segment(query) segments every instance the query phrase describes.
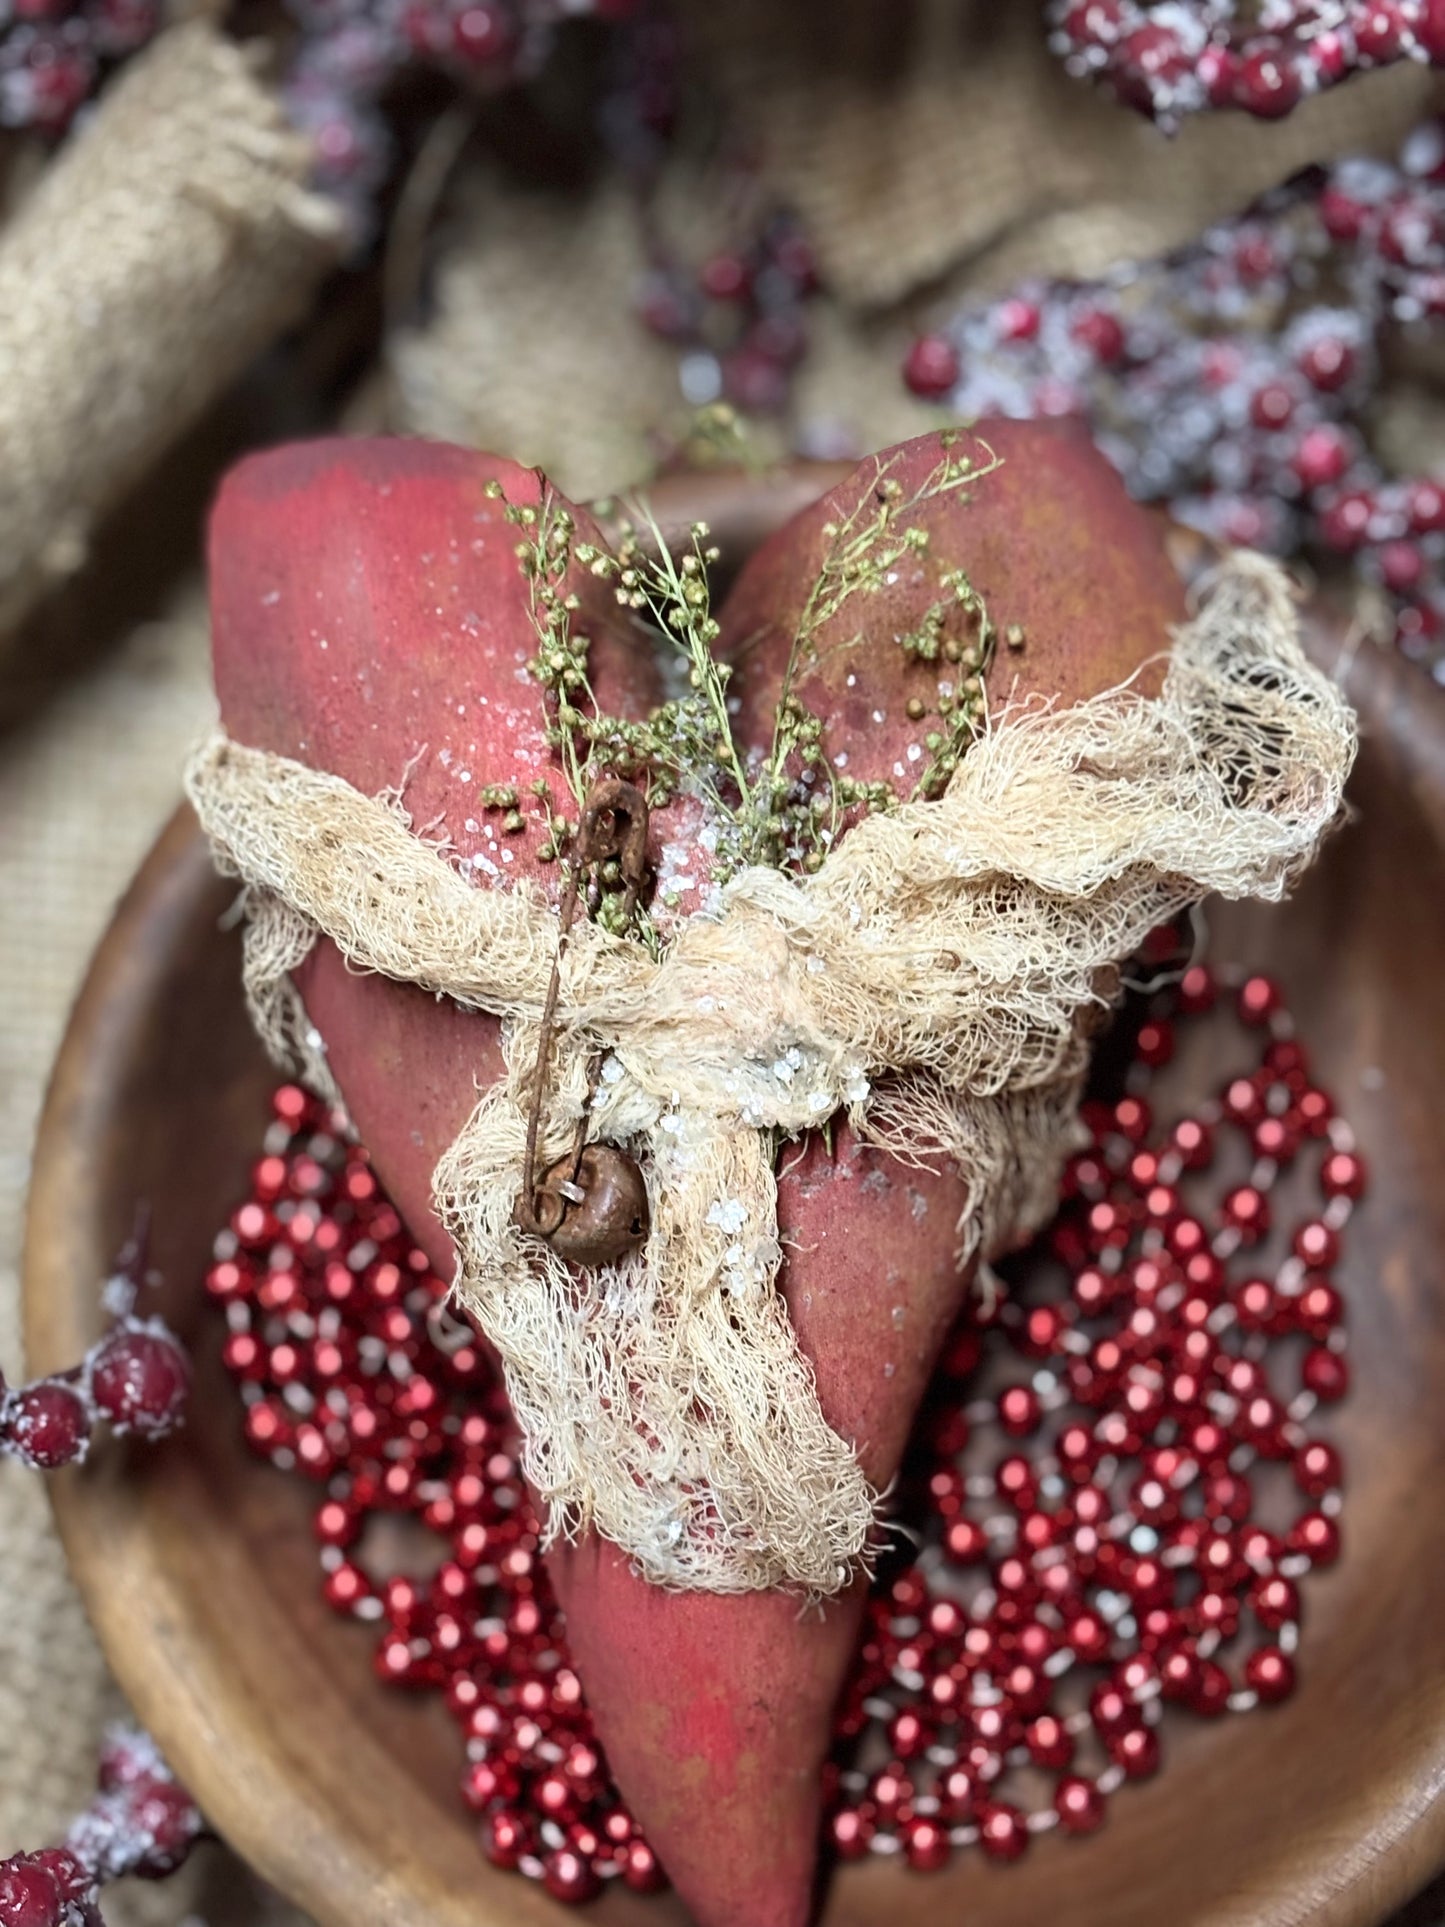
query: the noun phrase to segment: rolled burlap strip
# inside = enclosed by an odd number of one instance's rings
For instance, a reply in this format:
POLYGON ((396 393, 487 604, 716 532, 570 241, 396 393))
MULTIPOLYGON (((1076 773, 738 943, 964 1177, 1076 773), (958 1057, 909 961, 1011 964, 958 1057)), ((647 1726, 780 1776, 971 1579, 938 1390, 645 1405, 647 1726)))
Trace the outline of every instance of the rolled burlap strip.
POLYGON ((48 584, 80 566, 94 523, 274 336, 301 313, 336 251, 342 221, 335 207, 305 187, 308 147, 285 123, 276 97, 259 80, 253 53, 228 42, 206 21, 190 21, 168 30, 108 91, 96 113, 49 168, 0 238, 0 449, 0 630, 14 625, 48 584))

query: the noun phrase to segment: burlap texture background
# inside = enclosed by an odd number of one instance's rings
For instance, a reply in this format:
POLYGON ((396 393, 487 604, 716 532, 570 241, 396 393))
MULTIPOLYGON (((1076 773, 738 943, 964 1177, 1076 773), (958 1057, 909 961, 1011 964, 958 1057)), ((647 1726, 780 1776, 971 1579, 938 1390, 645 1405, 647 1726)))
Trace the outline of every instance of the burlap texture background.
MULTIPOLYGON (((1082 273, 1181 239, 1306 160, 1365 146, 1386 151, 1419 110, 1430 80, 1410 69, 1359 82, 1277 128, 1206 119, 1168 147, 1146 127, 1061 79, 1041 50, 1034 6, 946 0, 689 1, 689 31, 778 194, 804 214, 832 289, 815 307, 815 346, 797 384, 794 410, 867 447, 932 419, 901 391, 896 362, 934 284, 992 286, 1044 267, 1082 273)), ((84 965, 118 895, 177 797, 180 762, 211 714, 193 529, 161 536, 168 555, 130 600, 141 616, 102 648, 85 644, 86 610, 104 608, 132 574, 124 554, 97 555, 84 585, 90 601, 54 610, 0 658, 0 1365, 20 1372, 17 1269, 28 1155, 46 1073, 84 965)), ((657 439, 679 416, 674 355, 642 334, 628 308, 643 256, 625 194, 604 180, 585 202, 502 187, 487 169, 464 180, 443 243, 434 320, 394 338, 385 390, 373 385, 391 425, 458 437, 546 463, 575 494, 609 489, 646 473, 657 439)), ((0 1464, 0 1854, 53 1837, 87 1795, 99 1729, 118 1704, 62 1563, 38 1479, 0 1464)), ((170 1924, 198 1911, 211 1923, 293 1921, 223 1856, 210 1852, 178 1882, 121 1896, 107 1910, 120 1927, 170 1924)), ((689 208, 689 252, 705 247, 709 183, 691 175, 674 196, 689 208)), ((191 488, 209 493, 215 464, 199 456, 191 488)), ((1441 1919, 1438 1900, 1410 1912, 1415 1927, 1441 1919)))

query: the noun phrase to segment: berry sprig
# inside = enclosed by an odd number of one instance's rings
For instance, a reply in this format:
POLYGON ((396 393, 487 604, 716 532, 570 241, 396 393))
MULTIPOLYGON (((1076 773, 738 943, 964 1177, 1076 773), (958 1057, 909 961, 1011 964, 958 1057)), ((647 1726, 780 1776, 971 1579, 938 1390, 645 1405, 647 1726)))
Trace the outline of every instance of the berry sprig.
POLYGON ((130 1728, 116 1728, 105 1737, 99 1765, 98 1790, 89 1807, 72 1824, 64 1845, 0 1860, 0 1927, 104 1927, 98 1899, 102 1886, 121 1878, 162 1879, 177 1870, 206 1829, 198 1809, 170 1772, 150 1737, 130 1728))
MULTIPOLYGON (((1339 1557, 1343 1464, 1318 1419, 1348 1388, 1343 1302, 1335 1279, 1346 1223, 1367 1182, 1364 1164, 1267 977, 1220 978, 1197 964, 1134 1010, 1129 1062, 1084 1113, 1091 1144, 1071 1163, 1062 1213, 988 1313, 965 1316, 949 1343, 899 1493, 909 1532, 876 1580, 827 1775, 828 1836, 839 1859, 889 1854, 926 1873, 966 1850, 1012 1862, 1043 1832, 1093 1832, 1117 1792, 1160 1771, 1179 1715, 1212 1720, 1280 1702, 1293 1692, 1307 1578, 1339 1557), (1218 1090, 1186 1115, 1165 1115, 1154 1084, 1186 1024, 1217 1027, 1218 1090)), ((518 1434, 493 1357, 471 1328, 444 1310, 445 1289, 381 1192, 366 1155, 322 1103, 284 1086, 245 1200, 218 1237, 206 1287, 226 1319, 225 1363, 240 1385, 245 1436, 260 1457, 319 1484, 313 1520, 323 1596, 339 1617, 370 1632, 377 1678, 398 1691, 441 1694, 466 1750, 460 1789, 492 1862, 540 1882, 558 1900, 587 1901, 609 1882, 651 1892, 666 1875, 609 1778, 540 1553, 540 1519, 520 1471, 518 1434), (407 1573, 369 1564, 373 1522, 407 1514, 435 1538, 439 1555, 407 1573)))
POLYGON ((1402 648, 1445 678, 1445 486, 1433 476, 1395 474, 1366 438, 1388 338, 1397 330, 1422 331, 1445 315, 1445 131, 1429 122, 1407 139, 1397 164, 1353 159, 1270 197, 1246 215, 1213 228, 1197 244, 1159 261, 1129 263, 1096 282, 1030 281, 1002 299, 969 303, 911 347, 902 373, 909 388, 966 418, 991 412, 1023 417, 1081 414, 1138 499, 1167 502, 1176 517, 1221 541, 1338 566, 1342 559, 1375 592, 1402 648))
POLYGON ((1445 0, 1267 0, 1246 10, 1234 0, 1173 0, 1151 6, 1139 0, 1049 0, 1050 46, 1071 74, 1107 85, 1117 97, 1171 131, 1187 114, 1233 108, 1270 121, 1289 115, 1302 101, 1360 73, 1406 60, 1445 66, 1445 0))
POLYGON ((141 1319, 135 1308, 147 1277, 147 1223, 143 1216, 104 1287, 103 1301, 114 1321, 77 1367, 11 1388, 0 1378, 0 1450, 34 1469, 49 1471, 85 1461, 95 1425, 103 1420, 116 1435, 158 1440, 180 1426, 190 1386, 190 1367, 184 1347, 160 1318, 141 1319))

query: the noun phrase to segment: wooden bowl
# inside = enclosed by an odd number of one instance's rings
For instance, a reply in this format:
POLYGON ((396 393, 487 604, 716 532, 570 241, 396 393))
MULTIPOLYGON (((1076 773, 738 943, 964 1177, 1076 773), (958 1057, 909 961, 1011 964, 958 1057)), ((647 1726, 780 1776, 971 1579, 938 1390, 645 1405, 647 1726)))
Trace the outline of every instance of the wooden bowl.
MULTIPOLYGON (((199 1288, 212 1234, 244 1189, 274 1081, 249 1033, 239 991, 239 939, 219 924, 229 896, 184 810, 162 835, 100 946, 59 1057, 38 1141, 25 1266, 27 1337, 34 1371, 71 1364, 99 1329, 98 1285, 141 1197, 152 1200, 165 1313, 195 1349, 197 1381, 188 1430, 159 1450, 106 1449, 52 1486, 70 1561, 120 1683, 220 1832, 242 1856, 327 1927, 542 1927, 566 1917, 536 1886, 488 1867, 457 1794, 459 1743, 443 1709, 382 1688, 371 1675, 371 1633, 342 1627, 318 1598, 310 1491, 253 1460, 242 1446, 238 1401, 218 1361, 222 1323, 199 1288)), ((1269 969, 1280 977, 1325 1081, 1355 1123, 1374 1175, 1370 1197, 1350 1228, 1346 1261, 1356 1387, 1337 1422, 1349 1469, 1343 1562, 1309 1586, 1299 1693, 1283 1708, 1211 1726, 1181 1720, 1158 1779, 1118 1797, 1104 1832, 1082 1843, 1045 1836, 1018 1867, 994 1869, 974 1853, 927 1878, 879 1862, 843 1870, 827 1893, 826 1927, 893 1921, 1023 1927, 1051 1918, 1075 1927, 1359 1927, 1379 1920, 1445 1861, 1445 1312, 1438 1283, 1445 1244, 1445 1001, 1445 725, 1434 692, 1398 658, 1367 649, 1348 679, 1367 728, 1349 824, 1288 908, 1218 911, 1212 954, 1269 969)), ((745 543, 831 479, 812 475, 765 499, 716 486, 706 511, 723 542, 745 543)), ((643 1899, 612 1884, 592 1913, 609 1927, 676 1927, 685 1917, 676 1898, 643 1899)), ((1183 1093, 1198 1094, 1216 1070, 1194 1050, 1170 1069, 1183 1093)))

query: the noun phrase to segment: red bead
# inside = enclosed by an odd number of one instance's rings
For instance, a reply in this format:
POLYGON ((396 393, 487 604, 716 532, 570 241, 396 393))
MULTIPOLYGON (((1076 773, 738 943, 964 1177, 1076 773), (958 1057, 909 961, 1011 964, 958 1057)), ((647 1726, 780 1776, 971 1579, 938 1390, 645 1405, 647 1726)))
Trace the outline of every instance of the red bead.
POLYGON ((1301 1126, 1312 1135, 1322 1135, 1335 1112, 1332 1102, 1326 1093, 1316 1089, 1303 1091, 1299 1096, 1295 1108, 1301 1126))
POLYGON ((1312 1512, 1301 1516, 1287 1533, 1285 1543, 1290 1552, 1305 1555, 1313 1565, 1326 1566, 1333 1565, 1339 1556, 1341 1540, 1339 1528, 1335 1520, 1322 1513, 1312 1512))
POLYGON ((1228 1710, 1228 1701, 1231 1689, 1228 1676, 1220 1666, 1213 1661, 1203 1660, 1198 1663, 1193 1689, 1188 1703, 1194 1712, 1206 1718, 1218 1717, 1228 1710))
POLYGON ((1363 1195, 1366 1183, 1366 1170, 1363 1160, 1355 1153, 1335 1152, 1325 1159, 1321 1168, 1321 1185, 1327 1197, 1342 1196, 1356 1200, 1363 1195))
POLYGON ((1212 1476, 1206 1481, 1203 1497, 1203 1512, 1207 1519, 1242 1523, 1248 1516, 1253 1500, 1253 1493, 1247 1478, 1226 1471, 1212 1476))
POLYGON ((1040 1358, 1050 1356, 1056 1352, 1069 1322, 1064 1307, 1054 1304, 1032 1306, 1026 1314, 1023 1325, 1016 1339, 1019 1350, 1031 1357, 1040 1358))
POLYGON ((1187 1014, 1201 1014, 1213 1008, 1218 993, 1213 973, 1206 964, 1195 964, 1186 969, 1179 983, 1177 992, 1180 1008, 1187 1014))
POLYGON ((948 1825, 968 1823, 974 1818, 978 1792, 978 1777, 961 1763, 947 1768, 941 1773, 935 1787, 935 1794, 939 1804, 939 1817, 948 1825))
POLYGON ((1275 1116, 1266 1116, 1256 1126, 1253 1133, 1253 1146, 1257 1155, 1284 1164, 1292 1160, 1299 1150, 1299 1139, 1285 1119, 1275 1116))
POLYGON ((145 1324, 130 1321, 120 1324, 101 1342, 91 1363, 90 1383, 95 1405, 119 1435, 133 1433, 150 1440, 164 1437, 180 1423, 190 1388, 190 1369, 186 1355, 173 1335, 158 1323, 145 1324))
POLYGON ((1055 1789, 1054 1804, 1061 1826, 1070 1834, 1081 1835, 1095 1831, 1102 1824, 1106 1810, 1105 1798, 1094 1781, 1076 1776, 1062 1779, 1055 1789))
POLYGON ((323 1587, 323 1595, 329 1605, 339 1612, 353 1613, 359 1605, 373 1596, 370 1582, 360 1569, 350 1563, 343 1563, 327 1574, 323 1587))
POLYGON ((987 1556, 989 1539, 982 1527, 971 1519, 959 1518, 950 1522, 944 1534, 944 1549, 950 1560, 957 1564, 966 1565, 977 1563, 987 1556))
POLYGON ((669 1882, 651 1846, 642 1838, 634 1838, 626 1844, 622 1861, 622 1877, 625 1885, 635 1892, 653 1894, 666 1890, 669 1882))
POLYGON ((514 1869, 522 1857, 533 1850, 534 1840, 531 1824, 521 1813, 504 1809, 489 1816, 482 1828, 481 1835, 483 1850, 488 1860, 499 1868, 514 1869))
POLYGON ((1299 1228, 1293 1240, 1294 1254, 1311 1270, 1327 1270, 1338 1261, 1340 1248, 1338 1234, 1323 1221, 1312 1221, 1299 1228))
POLYGON ((1073 1738, 1060 1720, 1051 1714, 1042 1714, 1030 1723, 1025 1731, 1025 1744, 1033 1761, 1041 1767, 1057 1770, 1067 1767, 1073 1758, 1074 1748, 1073 1738))
POLYGON ((1135 1042, 1136 1053, 1142 1062, 1154 1068, 1161 1067, 1172 1059, 1174 1051, 1174 1034, 1172 1025, 1162 1020, 1144 1023, 1139 1029, 1135 1042))
POLYGON ((1204 1169, 1212 1160, 1214 1148, 1212 1131, 1207 1126, 1194 1120, 1187 1119, 1180 1122, 1173 1131, 1171 1141, 1186 1170, 1204 1169))
POLYGON ((1258 1580, 1250 1589, 1247 1603, 1261 1625, 1271 1631, 1277 1630, 1286 1624, 1298 1621, 1300 1609, 1299 1595, 1292 1582, 1281 1576, 1275 1575, 1258 1580))
POLYGON ((978 1824, 980 1845, 990 1858, 1006 1862, 1018 1860, 1028 1848, 1029 1836, 1024 1816, 1014 1807, 1000 1803, 987 1806, 981 1812, 978 1824))
POLYGON ((1152 1125, 1152 1113, 1147 1103, 1142 1099, 1127 1097, 1118 1102, 1113 1108, 1112 1121, 1115 1130, 1133 1144, 1141 1144, 1147 1137, 1152 1125))
POLYGON ((1243 1331, 1265 1333, 1275 1331, 1280 1325, 1282 1301, 1272 1285, 1266 1279, 1254 1278, 1245 1281, 1235 1294, 1235 1310, 1240 1327, 1243 1331))
POLYGON ((872 1778, 869 1788, 869 1799, 876 1810, 883 1816, 900 1815, 911 1810, 915 1792, 912 1780, 901 1765, 886 1767, 872 1778))
POLYGON ((1252 1653, 1245 1665, 1245 1682, 1264 1703, 1276 1703, 1288 1697, 1293 1690, 1295 1681, 1294 1666, 1289 1657, 1276 1647, 1264 1646, 1252 1653))
POLYGON ((1282 1004, 1278 986, 1269 977, 1247 977, 1234 1001, 1243 1023, 1267 1023, 1282 1004))
POLYGON ((1108 1737, 1106 1744, 1110 1757, 1123 1771, 1128 1779, 1147 1778, 1157 1771, 1160 1761, 1160 1749, 1156 1730, 1140 1724, 1108 1737))
POLYGON ((1110 1304, 1118 1291, 1117 1279, 1090 1265, 1079 1271, 1073 1281, 1072 1292, 1080 1313, 1087 1318, 1095 1317, 1110 1304))
POLYGON ((1322 1279, 1311 1279, 1293 1302, 1293 1321, 1299 1329, 1318 1341, 1325 1342, 1340 1324, 1343 1317, 1343 1304, 1338 1292, 1322 1279))
POLYGON ((541 1883, 555 1900, 567 1900, 573 1904, 588 1900, 602 1888, 595 1869, 589 1860, 568 1846, 561 1846, 541 1862, 541 1883))
POLYGON ((839 1858, 846 1861, 860 1859, 866 1856, 876 1831, 874 1822, 866 1811, 856 1808, 843 1807, 832 1815, 829 1825, 829 1832, 832 1845, 839 1858))
POLYGON ((1080 1662, 1087 1663, 1096 1662, 1107 1654, 1110 1646, 1110 1635, 1106 1624, 1098 1614, 1090 1610, 1079 1614, 1065 1626, 1065 1642, 1080 1662))
POLYGON ((0 1442, 27 1466, 41 1470, 54 1470, 83 1460, 90 1440, 91 1416, 82 1396, 71 1384, 54 1379, 36 1381, 5 1397, 0 1394, 0 1442))
POLYGON ((957 349, 947 337, 939 334, 928 334, 920 337, 913 344, 904 363, 904 380, 913 393, 926 400, 941 400, 957 386, 962 371, 957 349))
POLYGON ((1242 1242, 1248 1245, 1256 1243, 1267 1233, 1270 1223, 1269 1201, 1265 1193, 1254 1185, 1244 1185, 1230 1192, 1224 1201, 1223 1214, 1225 1220, 1239 1232, 1242 1242))
POLYGON ((951 1844, 947 1827, 930 1817, 915 1816, 906 1823, 903 1830, 904 1851, 910 1867, 920 1871, 937 1871, 946 1866, 951 1854, 951 1844))
POLYGON ((1104 1735, 1121 1730, 1135 1720, 1136 1712, 1133 1702, 1119 1687, 1105 1680, 1096 1686, 1090 1695, 1089 1708, 1095 1727, 1104 1735))
POLYGON ((1334 1402, 1343 1397, 1349 1389, 1349 1368, 1344 1356, 1323 1346, 1314 1346, 1306 1353, 1301 1369, 1302 1386, 1322 1402, 1334 1402))
POLYGON ((1191 1644, 1177 1646, 1163 1657, 1160 1666, 1160 1689, 1164 1700, 1188 1702, 1194 1691, 1197 1683, 1197 1656, 1191 1644))
POLYGON ((1295 1456, 1295 1484, 1312 1499, 1319 1499, 1339 1486, 1344 1473, 1336 1450, 1323 1439, 1310 1439, 1309 1445, 1301 1445, 1295 1456))
POLYGON ((1020 1512, 1031 1510, 1037 1505, 1038 1490, 1037 1479, 1032 1462, 1020 1453, 1002 1459, 995 1471, 995 1481, 999 1496, 1020 1512))
POLYGON ((254 1275, 236 1260, 224 1260, 213 1265, 206 1275, 206 1290, 213 1297, 223 1302, 247 1296, 254 1285, 254 1275))
POLYGON ((889 1738, 891 1749, 897 1758, 905 1761, 920 1756, 931 1742, 932 1736, 928 1723, 914 1709, 906 1708, 895 1714, 889 1728, 889 1738))
POLYGON ((1041 1408, 1037 1394, 1027 1385, 1015 1385, 1004 1391, 998 1399, 999 1420, 1003 1430, 1012 1437, 1023 1437, 1036 1430, 1041 1419, 1041 1408))

